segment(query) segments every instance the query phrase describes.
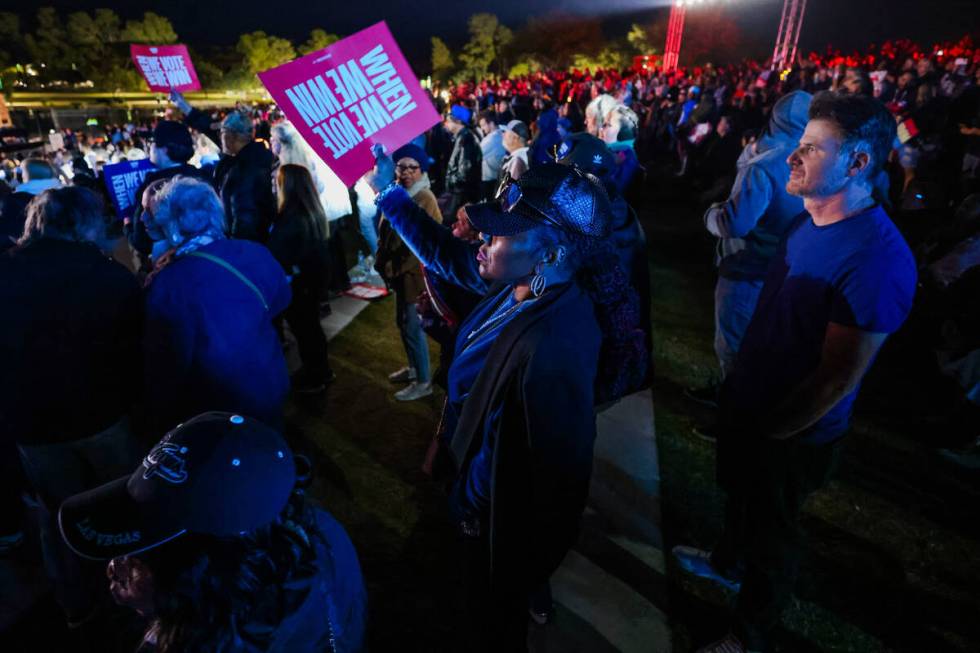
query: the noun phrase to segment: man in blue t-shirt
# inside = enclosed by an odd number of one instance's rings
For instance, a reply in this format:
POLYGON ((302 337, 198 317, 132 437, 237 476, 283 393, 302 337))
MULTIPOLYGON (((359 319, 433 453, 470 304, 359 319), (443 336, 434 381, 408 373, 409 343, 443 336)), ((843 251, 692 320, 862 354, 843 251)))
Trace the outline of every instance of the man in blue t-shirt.
POLYGON ((805 211, 791 225, 768 271, 758 303, 742 343, 732 374, 726 380, 720 398, 725 427, 718 443, 718 480, 728 495, 724 537, 712 553, 676 546, 674 554, 683 569, 714 580, 738 592, 731 635, 700 650, 707 652, 768 650, 770 633, 791 596, 803 543, 797 520, 806 496, 823 486, 833 468, 861 380, 887 336, 899 328, 910 311, 916 283, 915 261, 904 239, 872 195, 873 182, 888 157, 895 132, 895 121, 878 101, 865 97, 822 94, 813 99, 808 122, 798 148, 786 159, 791 169, 786 191, 803 198, 805 211))

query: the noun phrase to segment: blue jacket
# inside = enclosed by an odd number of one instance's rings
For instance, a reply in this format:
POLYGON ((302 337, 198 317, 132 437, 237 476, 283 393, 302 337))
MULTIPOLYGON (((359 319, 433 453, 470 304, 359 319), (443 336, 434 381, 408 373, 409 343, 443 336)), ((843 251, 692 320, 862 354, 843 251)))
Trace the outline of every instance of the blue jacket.
POLYGON ((418 207, 403 188, 395 188, 382 198, 380 207, 393 228, 428 271, 447 282, 481 296, 488 292, 488 283, 480 276, 476 255, 480 245, 464 241, 453 236, 451 229, 432 220, 422 209, 418 207))
POLYGON ((203 411, 218 410, 244 413, 279 429, 282 424, 282 406, 289 388, 288 368, 271 319, 289 306, 291 290, 280 264, 264 246, 245 240, 219 240, 194 251, 220 258, 238 270, 262 293, 262 300, 242 279, 213 261, 193 255, 181 256, 160 270, 147 289, 145 301, 146 323, 144 354, 148 419, 154 436, 203 411))
MULTIPOLYGON (((302 604, 279 624, 269 645, 262 649, 263 653, 356 653, 363 650, 367 612, 367 595, 356 552, 344 528, 325 510, 316 509, 316 523, 321 537, 315 543, 317 552, 315 576, 290 583, 290 591, 309 591, 302 604)), ((257 651, 245 645, 241 651, 257 651)))

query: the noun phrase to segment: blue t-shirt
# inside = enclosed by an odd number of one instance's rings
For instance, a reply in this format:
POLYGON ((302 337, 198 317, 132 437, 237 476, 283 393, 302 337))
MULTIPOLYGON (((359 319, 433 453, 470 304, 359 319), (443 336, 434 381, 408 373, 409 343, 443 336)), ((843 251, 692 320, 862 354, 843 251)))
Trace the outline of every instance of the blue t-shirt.
MULTIPOLYGON (((740 348, 734 371, 726 381, 723 400, 730 409, 751 422, 773 410, 788 394, 819 366, 826 329, 830 322, 878 333, 892 333, 902 325, 911 308, 917 277, 915 261, 903 237, 880 206, 875 206, 859 214, 827 226, 816 226, 808 213, 801 214, 791 226, 769 268, 757 306, 740 348)), ((845 433, 857 388, 798 437, 804 442, 816 444, 833 441, 845 433)))

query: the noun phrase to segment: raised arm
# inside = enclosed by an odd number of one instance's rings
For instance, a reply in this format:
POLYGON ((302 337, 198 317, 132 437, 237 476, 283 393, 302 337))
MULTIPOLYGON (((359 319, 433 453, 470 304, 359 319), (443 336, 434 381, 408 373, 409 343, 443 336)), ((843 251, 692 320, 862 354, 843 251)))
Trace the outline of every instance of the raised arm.
POLYGON ((403 188, 395 187, 386 191, 379 203, 379 207, 403 241, 428 270, 445 281, 479 294, 484 294, 488 287, 485 281, 481 278, 473 247, 464 241, 454 237, 450 228, 437 223, 421 208, 414 202, 403 188))

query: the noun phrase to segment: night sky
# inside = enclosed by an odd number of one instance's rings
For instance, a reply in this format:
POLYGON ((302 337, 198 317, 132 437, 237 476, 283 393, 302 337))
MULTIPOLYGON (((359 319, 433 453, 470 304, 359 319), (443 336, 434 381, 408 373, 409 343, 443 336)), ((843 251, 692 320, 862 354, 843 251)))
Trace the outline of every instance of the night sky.
MULTIPOLYGON (((108 6, 125 18, 139 17, 146 9, 170 16, 182 41, 197 46, 234 43, 240 33, 260 29, 302 43, 311 28, 318 27, 345 35, 385 18, 411 62, 424 65, 429 55, 429 36, 439 35, 453 48, 466 41, 466 17, 483 10, 497 14, 504 23, 516 29, 530 16, 557 11, 602 16, 607 35, 623 35, 631 22, 652 21, 668 0, 470 0, 406 0, 402 2, 315 0, 200 0, 165 3, 158 0, 129 0, 124 3, 93 0, 41 0, 34 2, 0 0, 0 7, 10 11, 33 14, 37 5, 55 6, 64 12, 108 6)), ((830 41, 848 50, 892 37, 907 37, 926 42, 980 31, 980 0, 809 0, 800 43, 806 49, 820 49, 830 41)), ((783 0, 721 0, 726 12, 736 15, 752 54, 771 53, 783 0)), ((690 10, 710 11, 709 6, 690 10)))

